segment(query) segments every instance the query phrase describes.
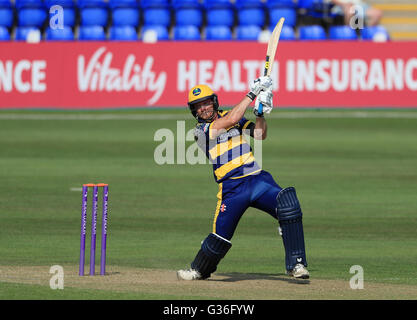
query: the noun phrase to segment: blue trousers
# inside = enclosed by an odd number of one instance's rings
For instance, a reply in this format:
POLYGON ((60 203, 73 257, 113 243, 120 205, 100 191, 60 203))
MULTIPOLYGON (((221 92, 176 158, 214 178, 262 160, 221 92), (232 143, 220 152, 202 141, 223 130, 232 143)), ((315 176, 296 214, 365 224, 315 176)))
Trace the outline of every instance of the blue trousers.
POLYGON ((261 210, 269 214, 275 219, 277 219, 276 212, 277 201, 276 199, 278 194, 282 189, 274 180, 272 176, 267 172, 262 170, 257 174, 250 175, 239 179, 228 179, 219 184, 219 191, 217 196, 218 200, 213 225, 213 232, 227 240, 231 239, 240 219, 244 213, 250 206, 261 210))

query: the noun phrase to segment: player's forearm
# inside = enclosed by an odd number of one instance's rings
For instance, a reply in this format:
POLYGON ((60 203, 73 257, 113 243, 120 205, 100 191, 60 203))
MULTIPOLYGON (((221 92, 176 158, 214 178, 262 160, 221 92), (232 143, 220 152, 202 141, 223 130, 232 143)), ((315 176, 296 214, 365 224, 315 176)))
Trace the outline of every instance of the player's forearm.
POLYGON ((252 101, 249 97, 245 96, 227 115, 228 120, 230 121, 230 126, 234 125, 240 121, 243 117, 246 111, 246 110, 252 102, 252 101))
POLYGON ((255 127, 254 132, 254 136, 253 134, 254 139, 258 140, 262 140, 266 139, 267 133, 267 125, 266 121, 264 117, 256 117, 255 127))
POLYGON ((245 114, 246 108, 250 105, 252 101, 249 97, 245 97, 230 111, 228 112, 226 116, 221 118, 214 121, 211 127, 213 131, 213 132, 228 128, 233 126, 239 122, 245 114))

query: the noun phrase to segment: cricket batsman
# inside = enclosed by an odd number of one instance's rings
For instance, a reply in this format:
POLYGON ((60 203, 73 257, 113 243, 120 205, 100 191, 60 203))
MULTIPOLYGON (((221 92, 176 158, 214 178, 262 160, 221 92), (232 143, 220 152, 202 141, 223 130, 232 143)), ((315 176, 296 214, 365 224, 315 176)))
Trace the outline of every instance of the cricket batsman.
POLYGON ((279 229, 285 249, 285 261, 287 274, 291 277, 305 279, 309 278, 309 273, 307 269, 301 208, 294 187, 282 188, 275 182, 271 174, 261 169, 254 158, 250 145, 245 139, 242 133, 247 132, 255 139, 265 139, 267 132, 267 124, 263 114, 269 114, 273 107, 272 79, 267 75, 250 82, 250 90, 244 98, 229 111, 220 111, 218 97, 207 85, 197 85, 190 90, 188 97, 188 105, 191 112, 198 122, 194 133, 198 146, 203 150, 213 166, 214 177, 219 187, 217 196, 218 200, 214 216, 213 230, 202 242, 201 247, 191 263, 191 268, 177 271, 177 277, 181 280, 196 280, 209 278, 216 270, 219 263, 232 246, 231 240, 240 219, 248 207, 254 207, 267 213, 279 222, 279 229), (254 112, 256 119, 255 123, 246 119, 244 115, 246 110, 256 98, 254 112))

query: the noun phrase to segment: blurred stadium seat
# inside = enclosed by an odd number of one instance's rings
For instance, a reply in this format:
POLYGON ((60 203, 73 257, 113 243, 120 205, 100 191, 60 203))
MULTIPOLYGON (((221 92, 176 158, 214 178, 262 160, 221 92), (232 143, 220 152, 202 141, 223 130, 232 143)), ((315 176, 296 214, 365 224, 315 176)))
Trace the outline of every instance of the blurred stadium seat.
POLYGON ((303 9, 307 11, 312 10, 316 7, 318 6, 314 4, 317 3, 318 3, 322 0, 298 0, 297 5, 299 9, 303 9))
POLYGON ((30 36, 31 36, 34 38, 38 37, 37 36, 38 33, 40 38, 40 29, 33 27, 20 26, 16 28, 15 33, 15 40, 20 41, 27 41, 30 36))
POLYGON ((297 16, 296 5, 293 0, 268 0, 266 3, 266 7, 268 8, 269 22, 270 26, 275 26, 278 22, 281 17, 285 17, 285 25, 295 27, 297 20, 297 16))
POLYGON ((149 40, 146 40, 153 37, 152 35, 154 32, 155 36, 155 40, 169 40, 169 35, 167 27, 166 27, 162 25, 150 25, 148 26, 144 25, 141 32, 142 34, 142 40, 149 42, 149 40))
POLYGON ((260 0, 237 0, 235 5, 237 10, 238 20, 238 25, 243 26, 249 25, 247 26, 255 25, 261 27, 265 26, 265 12, 264 3, 260 0))
POLYGON ((229 9, 209 9, 211 10, 207 10, 206 14, 207 20, 207 25, 210 26, 225 26, 232 27, 234 24, 234 14, 233 10, 229 9))
POLYGON ((232 33, 231 29, 227 26, 223 25, 218 25, 214 26, 207 26, 205 30, 206 36, 206 40, 232 40, 232 33))
POLYGON ((101 0, 78 0, 79 11, 80 9, 81 25, 84 26, 100 26, 105 27, 108 23, 109 12, 108 14, 108 2, 101 0))
POLYGON ((380 25, 376 26, 370 27, 365 27, 365 28, 361 30, 361 36, 363 40, 384 41, 390 40, 390 36, 387 30, 384 26, 380 25))
POLYGON ((176 40, 201 40, 201 36, 198 27, 191 25, 178 25, 174 27, 173 34, 173 39, 176 40))
POLYGON ((240 25, 236 27, 236 39, 239 40, 258 40, 258 38, 262 30, 259 26, 255 25, 240 25))
POLYGON ((203 19, 203 14, 201 10, 200 9, 186 8, 183 8, 175 10, 176 25, 179 26, 193 25, 194 26, 199 27, 202 25, 203 19))
POLYGON ((349 26, 344 25, 342 26, 330 26, 329 31, 329 39, 334 40, 357 40, 358 38, 356 31, 349 26))
POLYGON ((46 9, 43 2, 40 0, 16 0, 15 4, 17 12, 18 20, 18 25, 24 27, 29 27, 31 26, 39 28, 43 26, 47 16, 46 9))
POLYGON ((10 28, 13 26, 14 18, 13 6, 10 0, 0 0, 0 26, 10 28))
POLYGON ((230 28, 235 24, 234 17, 235 19, 234 11, 234 7, 230 0, 204 0, 204 6, 206 13, 207 26, 226 26, 230 28))
POLYGON ((265 13, 263 8, 251 8, 249 9, 243 9, 238 11, 238 24, 242 26, 243 25, 256 25, 262 28, 265 24, 265 13))
POLYGON ((140 18, 139 2, 136 0, 109 0, 109 6, 111 10, 112 16, 112 26, 132 26, 137 27, 139 26, 140 18))
MULTIPOLYGON (((280 39, 281 40, 285 40, 283 41, 290 40, 296 40, 296 38, 294 28, 293 28, 289 26, 284 25, 281 32, 280 39)), ((273 29, 272 27, 271 29, 273 29)))
POLYGON ((171 22, 171 18, 169 9, 159 8, 151 8, 147 9, 144 9, 143 13, 144 19, 144 25, 148 26, 153 25, 162 25, 166 27, 170 26, 171 22))
POLYGON ((138 40, 138 36, 135 27, 130 25, 126 25, 122 26, 114 26, 110 27, 109 32, 109 38, 110 40, 119 41, 134 41, 138 40))
POLYGON ((95 25, 93 26, 80 26, 79 31, 79 35, 78 39, 81 40, 106 40, 106 34, 103 26, 95 25))
POLYGON ((323 40, 327 39, 327 36, 325 30, 322 26, 316 25, 312 25, 310 26, 300 26, 299 29, 299 39, 302 40, 323 40))
POLYGON ((171 9, 170 4, 168 0, 141 0, 141 6, 143 11, 144 23, 145 26, 160 25, 167 27, 171 26, 171 9))
POLYGON ((184 26, 191 25, 201 27, 203 22, 203 17, 202 6, 198 0, 173 0, 172 4, 175 14, 175 25, 180 26, 184 26))
POLYGON ((10 40, 10 36, 9 32, 7 28, 3 26, 0 26, 0 41, 6 41, 10 40))
POLYGON ((66 26, 62 29, 58 28, 57 29, 53 29, 49 27, 46 29, 45 36, 45 40, 50 41, 69 41, 74 40, 74 34, 72 28, 68 26, 66 26))
POLYGON ((276 26, 275 25, 277 24, 281 17, 285 17, 285 24, 292 27, 295 27, 297 22, 297 13, 295 9, 291 8, 271 8, 267 11, 269 12, 269 17, 270 25, 276 26))

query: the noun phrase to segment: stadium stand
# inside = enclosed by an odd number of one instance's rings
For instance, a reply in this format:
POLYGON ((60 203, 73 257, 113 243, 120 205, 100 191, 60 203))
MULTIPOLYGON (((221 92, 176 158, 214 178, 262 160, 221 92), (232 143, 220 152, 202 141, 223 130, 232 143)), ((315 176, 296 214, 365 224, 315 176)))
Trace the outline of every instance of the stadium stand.
POLYGON ((168 0, 141 0, 141 6, 143 11, 144 21, 144 26, 163 26, 167 29, 171 24, 171 8, 170 4, 168 0))
MULTIPOLYGON (((235 6, 236 8, 238 20, 238 26, 253 26, 264 27, 266 19, 265 16, 265 8, 264 3, 260 0, 236 0, 235 6)), ((254 28, 251 29, 255 30, 254 28)))
POLYGON ((363 40, 381 41, 385 41, 390 39, 390 36, 388 32, 384 26, 380 25, 379 26, 367 27, 361 30, 361 36, 363 40))
POLYGON ((15 31, 15 40, 18 41, 22 41, 35 42, 40 39, 40 29, 34 27, 18 26, 15 31))
POLYGON ((330 26, 329 31, 329 39, 334 40, 357 40, 358 38, 356 31, 348 26, 344 25, 342 26, 330 26))
POLYGON ((231 40, 233 39, 232 34, 232 30, 226 25, 216 25, 212 26, 208 25, 205 30, 205 40, 231 40))
POLYGON ((154 41, 153 37, 155 37, 155 40, 161 41, 170 39, 168 30, 165 26, 161 25, 144 25, 141 31, 142 34, 141 39, 148 42, 152 42, 154 41))
POLYGON ((6 0, 0 0, 0 26, 2 27, 11 28, 13 25, 14 20, 14 16, 13 7, 10 1, 6 0))
POLYGON ((137 32, 134 26, 132 25, 122 25, 114 26, 114 25, 109 28, 109 40, 126 41, 133 41, 138 40, 138 37, 137 32))
POLYGON ((274 25, 278 22, 281 17, 285 17, 285 24, 288 26, 295 27, 297 23, 297 14, 295 2, 291 0, 267 0, 266 4, 269 17, 269 24, 274 25))
POLYGON ((374 7, 379 9, 384 13, 380 24, 385 27, 392 40, 413 40, 417 39, 417 2, 414 0, 368 0, 374 7))
POLYGON ((16 6, 18 18, 18 26, 23 27, 34 27, 41 28, 45 21, 47 16, 45 8, 43 1, 39 0, 16 0, 15 6, 16 6))
POLYGON ((59 28, 53 29, 49 27, 46 29, 45 36, 45 40, 50 41, 70 41, 74 40, 74 34, 72 28, 69 26, 64 26, 63 30, 59 28))
POLYGON ((203 14, 202 7, 201 3, 197 0, 173 0, 172 5, 174 11, 175 17, 175 26, 186 26, 190 25, 195 26, 199 28, 203 25, 203 14))
POLYGON ((327 0, 77 0, 0 0, 0 17, 1 37, 2 41, 24 40, 30 29, 38 29, 45 40, 128 40, 132 41, 145 40, 143 36, 147 30, 154 30, 155 34, 148 39, 167 40, 231 40, 258 41, 259 35, 271 30, 282 15, 287 19, 281 36, 282 40, 351 40, 355 39, 364 40, 402 39, 417 38, 417 5, 414 0, 368 0, 371 6, 383 11, 382 24, 375 28, 365 26, 364 30, 356 30, 356 35, 350 30, 341 27, 344 23, 342 16, 332 13, 332 4, 327 0), (57 31, 50 27, 50 23, 58 11, 49 11, 53 5, 60 5, 63 9, 65 30, 57 31))
POLYGON ((84 26, 80 26, 79 31, 79 40, 106 40, 106 33, 104 27, 99 25, 88 25, 84 26))
POLYGON ((306 25, 320 25, 326 29, 328 29, 331 25, 335 25, 344 24, 344 17, 341 15, 332 13, 331 9, 334 5, 327 0, 298 0, 297 11, 297 26, 306 25))
POLYGON ((360 20, 365 23, 369 26, 374 26, 379 24, 382 14, 382 13, 379 9, 375 8, 365 1, 363 0, 329 0, 331 13, 343 17, 343 23, 346 25, 351 25, 355 23, 360 20))
POLYGON ((236 39, 239 40, 258 40, 260 34, 262 30, 258 25, 240 25, 236 27, 236 39))
POLYGON ((310 26, 303 26, 299 27, 299 40, 311 40, 309 41, 316 40, 326 40, 327 38, 326 32, 324 28, 322 26, 318 25, 312 25, 310 26))
MULTIPOLYGON (((81 26, 97 26, 106 27, 108 23, 109 15, 108 6, 108 2, 104 0, 79 0, 78 5, 80 12, 81 22, 81 26)), ((96 30, 100 30, 97 27, 96 30)), ((92 28, 88 30, 93 30, 92 28)))
MULTIPOLYGON (((230 0, 204 0, 204 6, 206 13, 207 26, 226 26, 230 28, 234 26, 235 22, 235 17, 234 6, 230 0)), ((223 30, 221 27, 217 30, 223 30)))
POLYGON ((3 26, 0 26, 0 41, 6 41, 10 40, 10 36, 9 32, 7 28, 3 26))
POLYGON ((178 25, 174 27, 173 32, 173 39, 176 40, 200 40, 201 38, 200 32, 197 26, 193 25, 178 25))
MULTIPOLYGON (((112 25, 117 27, 132 26, 136 28, 139 26, 140 20, 140 15, 139 2, 135 0, 109 0, 109 7, 111 11, 112 21, 112 25)), ((123 29, 116 29, 116 35, 119 31, 123 29)), ((129 28, 124 29, 129 31, 129 28)))

